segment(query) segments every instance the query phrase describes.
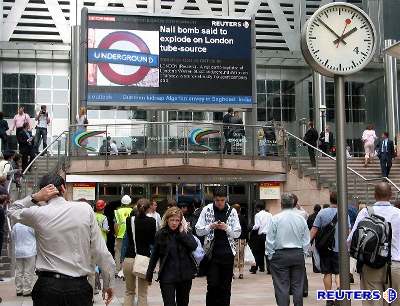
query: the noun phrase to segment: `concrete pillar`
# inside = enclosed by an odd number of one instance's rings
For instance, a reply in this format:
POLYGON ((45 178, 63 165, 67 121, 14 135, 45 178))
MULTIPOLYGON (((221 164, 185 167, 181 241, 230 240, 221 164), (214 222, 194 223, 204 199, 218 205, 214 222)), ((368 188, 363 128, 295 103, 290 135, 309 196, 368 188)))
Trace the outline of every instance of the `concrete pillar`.
POLYGON ((313 98, 314 116, 313 120, 317 131, 322 131, 326 125, 326 110, 325 87, 325 77, 315 71, 313 74, 313 98))
MULTIPOLYGON (((396 58, 386 54, 384 58, 385 82, 386 95, 387 109, 387 114, 388 130, 390 137, 394 139, 399 131, 399 124, 398 101, 397 76, 397 62, 396 58)), ((385 40, 385 48, 386 48, 394 44, 397 41, 390 39, 385 40)))
POLYGON ((79 106, 80 91, 80 87, 79 83, 80 77, 79 59, 80 51, 80 26, 73 26, 71 29, 72 33, 71 34, 72 39, 71 40, 71 79, 70 102, 70 117, 69 121, 71 124, 75 123, 75 119, 77 115, 79 106))

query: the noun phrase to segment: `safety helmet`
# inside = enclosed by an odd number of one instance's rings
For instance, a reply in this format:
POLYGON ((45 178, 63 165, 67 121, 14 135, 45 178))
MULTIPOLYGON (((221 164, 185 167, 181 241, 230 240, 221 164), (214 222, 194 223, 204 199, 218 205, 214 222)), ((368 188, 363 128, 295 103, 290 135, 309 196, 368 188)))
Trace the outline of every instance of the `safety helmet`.
POLYGON ((128 195, 124 195, 121 200, 121 204, 124 205, 130 205, 131 203, 131 197, 128 195))
POLYGON ((96 210, 103 210, 105 208, 106 204, 107 203, 103 200, 98 200, 96 203, 96 210))

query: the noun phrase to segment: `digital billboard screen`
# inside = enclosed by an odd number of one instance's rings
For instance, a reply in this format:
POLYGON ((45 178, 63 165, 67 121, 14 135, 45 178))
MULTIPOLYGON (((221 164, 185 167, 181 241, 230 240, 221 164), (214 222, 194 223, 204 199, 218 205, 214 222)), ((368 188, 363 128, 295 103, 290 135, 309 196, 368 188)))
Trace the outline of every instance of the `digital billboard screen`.
POLYGON ((87 102, 89 107, 104 106, 128 106, 169 108, 174 107, 218 107, 225 108, 229 106, 252 107, 252 26, 250 20, 244 20, 147 16, 125 15, 111 15, 88 13, 87 19, 87 102))

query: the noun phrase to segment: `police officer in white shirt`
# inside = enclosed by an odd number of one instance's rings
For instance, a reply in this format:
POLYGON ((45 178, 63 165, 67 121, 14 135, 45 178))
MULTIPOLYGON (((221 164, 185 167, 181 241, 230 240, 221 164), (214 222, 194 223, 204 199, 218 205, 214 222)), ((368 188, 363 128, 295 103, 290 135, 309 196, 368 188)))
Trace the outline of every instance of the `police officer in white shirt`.
POLYGON ((37 244, 37 257, 36 268, 38 279, 32 291, 33 305, 38 306, 61 306, 72 305, 87 306, 92 305, 93 288, 89 284, 87 276, 93 272, 91 263, 92 257, 101 269, 104 283, 103 295, 106 305, 110 303, 114 295, 113 291, 115 268, 114 260, 109 252, 103 239, 93 211, 88 203, 66 201, 63 196, 67 193, 64 179, 57 174, 48 174, 41 179, 39 184, 41 191, 15 202, 9 208, 8 213, 13 222, 19 222, 35 229, 37 244))
MULTIPOLYGON (((266 235, 271 225, 272 219, 272 214, 265 210, 265 203, 262 201, 258 201, 256 204, 256 211, 258 211, 255 216, 254 223, 254 227, 253 225, 252 231, 256 231, 257 236, 253 237, 252 248, 253 253, 256 262, 256 266, 252 266, 250 273, 255 274, 258 268, 260 272, 265 272, 265 247, 266 235)), ((267 260, 267 269, 269 274, 268 264, 267 260)))

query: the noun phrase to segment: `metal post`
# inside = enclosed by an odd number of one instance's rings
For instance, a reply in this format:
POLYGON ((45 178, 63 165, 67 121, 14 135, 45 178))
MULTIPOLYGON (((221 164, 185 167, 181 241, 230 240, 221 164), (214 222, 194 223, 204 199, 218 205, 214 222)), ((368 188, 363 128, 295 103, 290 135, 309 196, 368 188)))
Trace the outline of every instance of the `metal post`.
POLYGON ((79 83, 80 73, 79 57, 80 49, 80 26, 73 26, 72 29, 71 57, 71 79, 70 102, 71 100, 70 107, 70 119, 69 121, 72 125, 78 113, 79 101, 80 93, 79 91, 80 87, 79 83))
MULTIPOLYGON (((387 104, 387 111, 388 131, 390 136, 394 139, 399 131, 398 124, 398 102, 397 79, 397 73, 396 58, 386 54, 384 58, 385 79, 385 83, 387 104)), ((385 40, 385 48, 389 47, 396 42, 390 39, 385 40)))
POLYGON ((87 57, 88 38, 87 27, 87 21, 88 9, 85 7, 83 7, 81 13, 81 22, 80 43, 79 66, 80 71, 79 76, 80 74, 79 85, 80 85, 79 90, 80 107, 87 107, 87 90, 88 80, 87 57))
MULTIPOLYGON (((340 288, 343 290, 349 290, 350 288, 349 276, 350 266, 346 240, 348 235, 348 214, 347 191, 347 163, 345 150, 346 146, 345 131, 345 82, 343 76, 335 76, 335 93, 336 115, 336 126, 337 148, 336 154, 337 176, 338 213, 339 239, 339 258, 340 262, 339 266, 340 278, 340 288)), ((350 300, 343 300, 341 303, 342 306, 351 304, 350 300)))
POLYGON ((323 114, 325 110, 326 106, 325 100, 325 77, 320 74, 314 71, 313 76, 313 90, 314 116, 313 120, 315 123, 315 127, 318 131, 322 131, 324 126, 324 118, 323 114))

